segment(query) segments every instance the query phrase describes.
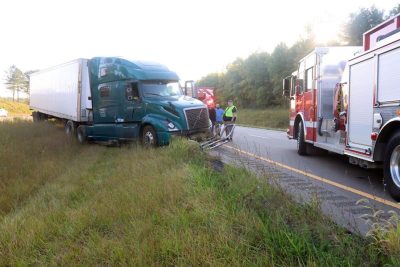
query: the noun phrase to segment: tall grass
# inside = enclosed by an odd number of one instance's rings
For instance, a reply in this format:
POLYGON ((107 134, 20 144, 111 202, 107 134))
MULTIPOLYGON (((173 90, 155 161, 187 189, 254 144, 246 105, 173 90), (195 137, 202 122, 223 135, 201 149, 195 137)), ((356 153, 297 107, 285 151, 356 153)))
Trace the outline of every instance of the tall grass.
POLYGON ((81 146, 63 136, 62 129, 45 123, 35 124, 24 123, 0 124, 0 149, 1 166, 0 170, 1 196, 9 195, 2 201, 0 223, 0 265, 135 265, 139 266, 170 265, 196 266, 200 265, 235 266, 251 265, 272 266, 296 266, 300 265, 319 266, 381 266, 392 261, 387 255, 381 253, 365 239, 350 235, 323 216, 313 207, 297 205, 285 194, 245 171, 227 166, 222 173, 215 172, 210 166, 208 159, 199 149, 197 144, 175 139, 169 147, 146 150, 135 144, 118 148, 108 148, 93 144, 81 146))
POLYGON ((238 109, 238 116, 237 123, 242 125, 259 127, 277 129, 287 129, 289 122, 289 109, 286 107, 274 107, 266 109, 238 109))
POLYGON ((32 125, 31 123, 19 121, 15 123, 11 122, 0 122, 0 219, 11 210, 27 199, 45 183, 54 179, 68 169, 70 163, 79 156, 81 148, 66 138, 63 133, 53 125, 45 124, 32 125))
POLYGON ((0 98, 0 108, 3 108, 7 110, 11 116, 22 115, 30 115, 31 113, 30 109, 28 104, 23 102, 16 102, 0 98))

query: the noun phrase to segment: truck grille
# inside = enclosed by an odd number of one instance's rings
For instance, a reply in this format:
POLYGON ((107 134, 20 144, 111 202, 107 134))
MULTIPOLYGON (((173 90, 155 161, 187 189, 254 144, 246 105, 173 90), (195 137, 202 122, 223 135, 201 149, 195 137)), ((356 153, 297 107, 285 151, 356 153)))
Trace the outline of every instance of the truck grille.
POLYGON ((209 117, 208 110, 205 108, 196 108, 194 109, 189 109, 185 110, 185 114, 189 130, 204 128, 208 128, 209 126, 209 117))

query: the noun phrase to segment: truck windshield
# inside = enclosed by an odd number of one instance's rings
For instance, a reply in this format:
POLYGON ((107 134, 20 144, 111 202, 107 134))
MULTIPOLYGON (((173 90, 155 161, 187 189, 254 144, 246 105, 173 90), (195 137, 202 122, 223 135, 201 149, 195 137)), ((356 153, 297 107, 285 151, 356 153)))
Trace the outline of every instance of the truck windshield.
POLYGON ((142 85, 142 91, 145 97, 146 96, 153 96, 166 97, 177 96, 181 96, 182 94, 180 86, 178 82, 171 82, 165 81, 158 82, 151 81, 153 82, 143 82, 142 85))

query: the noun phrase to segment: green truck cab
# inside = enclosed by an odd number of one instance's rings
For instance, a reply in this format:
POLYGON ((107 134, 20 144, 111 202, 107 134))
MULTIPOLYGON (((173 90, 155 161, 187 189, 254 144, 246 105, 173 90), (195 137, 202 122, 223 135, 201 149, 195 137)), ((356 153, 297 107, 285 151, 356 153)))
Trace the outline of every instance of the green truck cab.
POLYGON ((115 141, 119 142, 139 140, 146 146, 168 145, 172 135, 200 136, 208 136, 211 128, 207 106, 200 101, 184 95, 180 86, 178 75, 161 64, 136 61, 129 61, 125 59, 113 57, 97 57, 90 59, 81 59, 41 71, 34 75, 30 85, 33 89, 30 105, 32 109, 37 110, 33 113, 34 121, 54 117, 65 121, 66 134, 75 134, 80 142, 84 142, 88 140, 97 141, 115 141))
POLYGON ((84 125, 84 138, 103 141, 113 140, 128 141, 140 138, 145 145, 168 145, 172 134, 183 135, 189 135, 208 134, 210 125, 207 107, 200 101, 183 95, 179 82, 179 78, 176 73, 159 64, 136 62, 118 58, 94 58, 89 61, 89 72, 92 102, 93 106, 93 123, 84 125))

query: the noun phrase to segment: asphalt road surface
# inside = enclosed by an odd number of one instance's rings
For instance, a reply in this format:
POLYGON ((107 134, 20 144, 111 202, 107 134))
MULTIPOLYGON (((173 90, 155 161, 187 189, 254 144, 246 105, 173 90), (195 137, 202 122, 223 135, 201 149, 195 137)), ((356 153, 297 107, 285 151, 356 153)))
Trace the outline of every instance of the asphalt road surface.
MULTIPOLYGON (((348 228, 352 227, 364 234, 368 229, 363 220, 359 220, 360 216, 370 212, 355 202, 360 199, 368 199, 368 206, 386 211, 392 210, 400 213, 400 205, 394 201, 384 188, 382 170, 368 170, 349 164, 347 157, 331 153, 319 153, 306 156, 297 155, 296 141, 287 139, 286 132, 236 126, 233 141, 211 152, 219 155, 224 163, 239 164, 245 162, 250 169, 255 171, 261 167, 276 174, 279 185, 288 189, 289 193, 304 201, 312 199, 312 194, 319 196, 325 202, 322 206, 333 219, 348 228), (355 219, 359 221, 354 224, 355 219)), ((390 215, 386 214, 386 218, 390 215)))

